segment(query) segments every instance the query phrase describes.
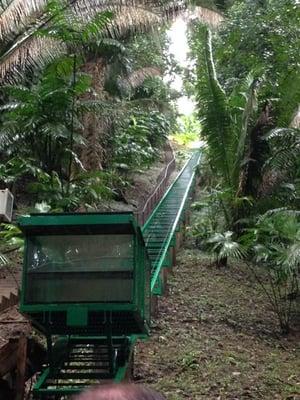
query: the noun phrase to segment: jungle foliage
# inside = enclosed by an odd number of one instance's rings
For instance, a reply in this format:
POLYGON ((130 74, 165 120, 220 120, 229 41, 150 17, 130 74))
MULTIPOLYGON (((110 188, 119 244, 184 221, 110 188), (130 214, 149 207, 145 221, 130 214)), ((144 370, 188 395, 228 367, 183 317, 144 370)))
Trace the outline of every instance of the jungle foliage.
MULTIPOLYGON (((116 197, 128 183, 122 175, 122 170, 147 167, 154 161, 174 121, 174 111, 168 104, 171 96, 161 77, 164 71, 171 65, 165 51, 167 44, 164 28, 160 27, 156 33, 151 31, 146 35, 141 35, 137 30, 128 37, 117 39, 112 30, 119 11, 114 9, 101 10, 88 18, 62 1, 53 0, 47 4, 44 16, 48 23, 35 25, 35 37, 50 40, 60 46, 60 51, 51 59, 36 55, 34 74, 27 72, 16 80, 2 84, 0 93, 2 98, 0 135, 1 167, 1 182, 19 196, 21 191, 29 193, 34 201, 46 202, 55 210, 74 210, 81 206, 96 207, 101 200, 116 197), (105 159, 98 162, 105 167, 98 170, 87 170, 82 160, 82 153, 89 146, 105 146, 105 159), (86 128, 85 115, 96 115, 98 125, 104 125, 104 138, 101 143, 88 143, 89 139, 84 134, 86 128), (104 66, 105 75, 104 86, 94 87, 95 75, 85 71, 85 63, 101 59, 104 66), (149 53, 154 56, 149 60, 149 53)), ((145 15, 143 20, 138 19, 137 24, 143 23, 145 30, 149 22, 145 15)), ((4 66, 8 55, 6 48, 0 61, 4 66)), ((142 10, 136 5, 134 17, 142 10)), ((3 9, 2 20, 8 11, 3 9)), ((93 136, 98 129, 94 126, 93 136)), ((13 44, 9 40, 7 46, 13 44)))
MULTIPOLYGON (((103 202, 113 199, 124 199, 123 191, 130 183, 130 172, 149 167, 157 158, 169 132, 176 120, 175 111, 171 103, 174 94, 162 80, 163 73, 169 68, 176 68, 174 61, 169 59, 166 50, 168 44, 164 24, 175 11, 172 4, 155 2, 148 9, 142 1, 130 4, 76 0, 70 3, 64 0, 25 2, 24 7, 19 7, 19 1, 1 2, 0 20, 0 186, 9 188, 14 194, 17 213, 36 212, 84 211, 101 209, 103 202)), ((14 225, 3 225, 0 231, 0 265, 9 264, 9 253, 18 247, 11 244, 20 238, 14 225)))
POLYGON ((300 92, 296 89, 299 78, 299 35, 300 9, 296 2, 281 0, 272 0, 263 2, 235 2, 220 30, 213 35, 206 27, 197 24, 193 26, 191 38, 192 53, 197 63, 194 77, 195 93, 198 104, 198 114, 203 126, 203 135, 207 144, 206 153, 206 175, 203 180, 207 185, 207 190, 201 201, 194 205, 199 214, 193 230, 197 245, 213 253, 219 266, 226 266, 229 258, 242 259, 247 263, 265 291, 276 314, 282 331, 287 334, 292 324, 292 317, 299 306, 299 271, 300 265, 299 242, 299 191, 300 165, 299 126, 294 121, 300 102, 300 92))
MULTIPOLYGON (((163 73, 179 68, 166 51, 168 44, 163 23, 183 8, 183 3, 153 1, 150 8, 138 1, 133 3, 59 0, 26 2, 26 7, 20 8, 17 0, 1 2, 0 47, 0 159, 0 178, 2 187, 9 187, 16 196, 17 207, 36 208, 41 211, 69 211, 98 209, 104 200, 123 197, 123 190, 129 183, 129 171, 147 168, 155 159, 166 138, 176 125, 176 113, 171 104, 176 95, 162 80, 163 73)), ((183 122, 183 132, 193 135, 201 129, 207 145, 203 171, 206 187, 202 200, 194 205, 199 217, 192 230, 198 246, 213 253, 219 266, 226 266, 230 257, 246 262, 268 297, 284 333, 290 330, 299 300, 299 216, 300 160, 299 106, 300 102, 299 45, 300 7, 295 0, 216 1, 204 0, 193 3, 223 11, 227 16, 217 33, 212 34, 204 27, 192 22, 191 51, 197 67, 188 73, 189 81, 186 87, 195 94, 198 104, 198 124, 192 119, 183 122)), ((19 233, 4 226, 1 238, 11 243, 19 233)), ((7 264, 7 256, 0 253, 0 264, 7 264)))

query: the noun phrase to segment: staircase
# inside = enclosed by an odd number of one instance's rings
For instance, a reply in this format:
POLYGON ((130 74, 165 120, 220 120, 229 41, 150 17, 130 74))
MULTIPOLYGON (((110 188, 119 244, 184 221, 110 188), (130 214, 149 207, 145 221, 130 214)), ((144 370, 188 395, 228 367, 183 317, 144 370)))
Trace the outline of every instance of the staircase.
POLYGON ((6 276, 2 277, 0 277, 0 312, 4 311, 4 310, 17 304, 19 299, 19 287, 21 279, 21 272, 11 272, 11 274, 6 274, 6 276))

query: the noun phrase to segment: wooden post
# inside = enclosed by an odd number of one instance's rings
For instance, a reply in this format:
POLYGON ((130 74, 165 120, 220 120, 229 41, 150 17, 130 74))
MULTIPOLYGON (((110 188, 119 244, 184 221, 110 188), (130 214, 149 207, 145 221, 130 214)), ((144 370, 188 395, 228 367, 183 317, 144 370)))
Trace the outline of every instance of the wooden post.
POLYGON ((182 235, 182 243, 184 243, 186 239, 186 226, 187 228, 186 213, 184 216, 184 220, 183 220, 181 229, 182 235))
POLYGON ((158 296, 154 295, 152 295, 151 298, 151 316, 156 317, 158 314, 158 296))
POLYGON ((171 249, 171 262, 172 266, 176 266, 176 246, 172 246, 171 249))
POLYGON ((164 292, 165 297, 168 293, 168 268, 166 267, 164 267, 162 271, 163 272, 163 276, 164 292))
POLYGON ((26 375, 26 370, 27 348, 27 338, 25 335, 21 335, 18 342, 17 357, 16 379, 15 388, 15 400, 23 400, 24 398, 25 385, 26 375))
POLYGON ((188 210, 186 211, 185 212, 185 219, 186 225, 189 225, 190 223, 190 211, 188 210))
POLYGON ((173 246, 171 246, 170 248, 169 246, 168 253, 168 263, 167 267, 168 269, 168 273, 171 274, 173 273, 173 265, 174 267, 173 260, 173 246))
POLYGON ((182 235, 181 231, 177 231, 179 232, 176 232, 176 250, 179 250, 181 246, 182 236, 182 235))

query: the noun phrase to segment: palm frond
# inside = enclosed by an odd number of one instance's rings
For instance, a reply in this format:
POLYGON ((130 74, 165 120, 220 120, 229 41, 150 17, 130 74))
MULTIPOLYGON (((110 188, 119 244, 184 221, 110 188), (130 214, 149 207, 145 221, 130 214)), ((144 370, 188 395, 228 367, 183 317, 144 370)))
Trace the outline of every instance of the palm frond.
POLYGON ((239 243, 233 240, 232 236, 234 232, 228 231, 224 233, 216 233, 210 238, 207 241, 208 244, 212 245, 212 251, 217 252, 217 259, 220 260, 224 258, 228 258, 231 257, 237 259, 241 259, 245 257, 247 253, 245 248, 239 243))
POLYGON ((234 176, 233 179, 236 183, 238 181, 243 162, 245 155, 247 140, 249 132, 249 123, 252 116, 256 113, 257 109, 257 80, 253 78, 252 73, 249 73, 242 84, 241 91, 243 92, 238 94, 239 97, 244 97, 245 103, 243 106, 243 112, 241 116, 241 124, 238 124, 237 141, 236 150, 235 167, 233 171, 234 176))
POLYGON ((285 266, 290 266, 292 270, 293 268, 296 272, 296 274, 300 264, 300 240, 298 240, 287 248, 285 256, 282 261, 285 266))
POLYGON ((213 57, 211 32, 207 29, 200 28, 198 32, 200 38, 199 43, 205 41, 205 50, 199 49, 198 62, 198 71, 197 98, 199 105, 200 113, 200 117, 203 117, 203 134, 209 146, 209 156, 213 159, 213 163, 224 177, 227 184, 232 187, 232 170, 231 166, 234 159, 232 156, 232 131, 230 114, 226 95, 217 78, 213 57), (203 79, 203 68, 204 66, 206 73, 203 79), (205 59, 205 65, 203 66, 202 57, 205 59))
POLYGON ((15 42, 0 58, 0 83, 15 82, 28 70, 43 66, 56 57, 66 52, 66 48, 60 41, 56 42, 47 38, 36 37, 36 33, 44 29, 49 31, 54 22, 58 20, 60 11, 64 11, 71 22, 76 18, 87 24, 87 29, 83 32, 85 36, 94 37, 103 27, 102 38, 123 38, 133 33, 145 31, 170 18, 185 7, 184 2, 180 5, 170 2, 152 1, 116 0, 112 1, 106 0, 100 2, 96 0, 73 0, 61 2, 54 0, 49 1, 43 0, 13 0, 4 13, 15 13, 11 17, 14 22, 10 31, 9 20, 9 14, 3 15, 3 36, 15 32, 14 24, 20 19, 19 30, 21 25, 23 33, 15 42), (114 19, 108 24, 95 24, 98 14, 107 12, 114 13, 114 19), (35 21, 34 25, 29 26, 32 22, 31 17, 35 21), (46 11, 42 12, 45 7, 46 11))
POLYGON ((300 129, 300 106, 299 104, 298 108, 294 114, 290 125, 291 128, 296 128, 300 129))
POLYGON ((192 13, 192 17, 195 18, 195 17, 199 20, 205 23, 214 28, 218 27, 222 22, 224 18, 221 14, 216 11, 214 11, 204 7, 196 6, 193 11, 192 13))
POLYGON ((157 76, 161 76, 161 72, 159 68, 152 67, 148 67, 146 68, 142 68, 132 73, 127 77, 126 82, 132 89, 136 89, 138 87, 142 85, 147 78, 151 78, 157 76))
POLYGON ((118 39, 129 36, 130 34, 138 32, 144 32, 150 28, 162 22, 162 16, 154 11, 143 8, 132 7, 130 6, 125 6, 118 12, 114 13, 114 18, 107 28, 107 36, 113 38, 118 38, 118 39))
POLYGON ((275 170, 283 172, 293 168, 298 162, 300 154, 300 129, 292 128, 277 128, 272 130, 266 135, 265 135, 264 139, 268 141, 272 148, 272 154, 266 162, 264 166, 264 170, 275 170))
POLYGON ((11 48, 4 54, 0 58, 0 84, 14 83, 18 81, 22 80, 24 73, 37 68, 41 69, 48 64, 66 52, 66 46, 62 43, 49 38, 43 37, 27 36, 29 37, 23 37, 11 48))
POLYGON ((0 254, 0 266, 4 266, 8 264, 8 260, 6 256, 1 253, 0 254))
POLYGON ((0 11, 1 13, 5 11, 5 10, 10 4, 10 2, 11 4, 13 0, 1 0, 0 5, 0 11))
POLYGON ((17 35, 21 32, 27 29, 29 24, 32 23, 37 16, 45 7, 47 3, 47 0, 12 0, 3 7, 3 11, 0 15, 0 41, 3 43, 7 42, 13 37, 17 35))
POLYGON ((122 104, 120 103, 116 109, 116 101, 112 101, 106 100, 106 101, 94 99, 85 99, 83 100, 82 100, 76 104, 76 108, 77 112, 83 115, 86 113, 92 112, 97 113, 101 113, 101 118, 109 117, 110 116, 111 117, 117 113, 121 111, 119 110, 124 108, 122 104))

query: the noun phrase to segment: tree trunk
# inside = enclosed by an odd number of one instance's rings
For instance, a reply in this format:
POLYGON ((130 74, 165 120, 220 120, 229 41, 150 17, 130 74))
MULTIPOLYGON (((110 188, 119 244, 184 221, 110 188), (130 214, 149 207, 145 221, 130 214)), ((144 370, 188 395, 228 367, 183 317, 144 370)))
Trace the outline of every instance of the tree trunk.
MULTIPOLYGON (((84 167, 88 171, 93 171, 102 170, 106 155, 105 149, 105 145, 111 125, 111 121, 108 120, 105 115, 101 115, 97 113, 90 112, 85 114, 82 121, 84 126, 83 137, 86 143, 81 152, 81 161, 84 167)), ((83 69, 86 73, 90 74, 92 78, 92 92, 85 96, 84 100, 97 100, 106 101, 108 96, 104 89, 105 75, 107 67, 107 62, 103 59, 100 58, 86 63, 83 69)))
POLYGON ((250 132, 250 138, 249 149, 245 158, 249 160, 243 169, 240 174, 239 185, 237 193, 237 197, 251 196, 257 199, 258 189, 262 180, 262 167, 265 161, 268 150, 267 144, 261 139, 267 128, 270 128, 271 115, 270 117, 271 109, 271 104, 266 103, 255 125, 250 132))
MULTIPOLYGON (((236 197, 250 197, 257 199, 259 196, 260 187, 263 180, 262 168, 267 158, 268 150, 268 146, 265 141, 262 140, 262 136, 265 134, 266 130, 270 128, 271 116, 271 104, 266 103, 256 123, 250 133, 250 137, 248 151, 244 157, 249 160, 240 173, 238 191, 237 189, 236 197)), ((250 204, 243 202, 234 209, 234 221, 237 221, 245 217, 248 217, 250 212, 250 204)), ((244 228, 244 224, 236 223, 233 228, 234 232, 240 235, 244 228)))

